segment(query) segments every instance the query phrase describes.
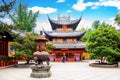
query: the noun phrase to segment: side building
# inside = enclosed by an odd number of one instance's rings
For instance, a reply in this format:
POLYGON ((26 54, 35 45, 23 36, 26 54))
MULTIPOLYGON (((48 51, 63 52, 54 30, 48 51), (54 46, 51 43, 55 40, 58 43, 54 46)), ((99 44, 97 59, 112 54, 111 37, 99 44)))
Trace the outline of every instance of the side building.
POLYGON ((48 15, 48 19, 51 25, 52 29, 52 31, 46 31, 44 30, 45 35, 47 39, 51 42, 52 42, 55 47, 54 50, 53 49, 50 55, 50 60, 53 61, 61 61, 62 56, 65 55, 67 59, 68 62, 73 61, 78 61, 82 60, 84 56, 83 55, 84 51, 85 53, 85 43, 80 41, 80 38, 84 35, 86 31, 80 32, 75 31, 78 25, 81 20, 82 17, 78 18, 80 19, 72 20, 71 21, 70 16, 58 16, 58 20, 49 19, 51 18, 48 15))
POLYGON ((13 42, 13 37, 11 36, 9 32, 3 31, 5 32, 0 32, 0 57, 3 56, 8 57, 12 57, 15 53, 15 51, 13 47, 11 45, 12 40, 13 42))

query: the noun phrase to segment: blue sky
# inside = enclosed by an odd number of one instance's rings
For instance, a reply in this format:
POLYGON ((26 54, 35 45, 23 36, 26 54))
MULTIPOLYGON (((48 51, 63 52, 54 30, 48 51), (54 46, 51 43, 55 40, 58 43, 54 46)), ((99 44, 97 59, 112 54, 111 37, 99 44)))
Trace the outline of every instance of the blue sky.
MULTIPOLYGON (((111 24, 117 26, 114 23, 114 19, 115 15, 119 13, 120 9, 120 0, 22 0, 22 3, 27 4, 28 4, 28 9, 33 11, 34 12, 39 11, 39 17, 37 19, 36 25, 37 23, 37 25, 35 29, 38 33, 42 28, 43 27, 47 30, 51 30, 50 27, 50 25, 47 18, 47 14, 51 17, 49 18, 56 19, 58 14, 62 16, 62 15, 66 15, 70 14, 71 15, 71 19, 77 19, 82 15, 83 15, 82 20, 78 26, 78 28, 83 27, 87 28, 91 26, 92 22, 95 20, 100 20, 101 22, 104 21, 111 24)), ((17 5, 20 1, 21 0, 17 0, 17 5)), ((11 0, 7 0, 5 1, 9 1, 11 0)))

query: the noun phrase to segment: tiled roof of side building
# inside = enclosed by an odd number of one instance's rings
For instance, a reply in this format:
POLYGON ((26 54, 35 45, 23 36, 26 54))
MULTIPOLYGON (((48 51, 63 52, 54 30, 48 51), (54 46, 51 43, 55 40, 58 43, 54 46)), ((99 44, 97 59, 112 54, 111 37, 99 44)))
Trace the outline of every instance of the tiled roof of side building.
POLYGON ((84 49, 86 46, 84 42, 76 41, 78 42, 69 42, 63 41, 65 42, 52 42, 54 45, 56 50, 57 49, 65 48, 76 49, 84 49))

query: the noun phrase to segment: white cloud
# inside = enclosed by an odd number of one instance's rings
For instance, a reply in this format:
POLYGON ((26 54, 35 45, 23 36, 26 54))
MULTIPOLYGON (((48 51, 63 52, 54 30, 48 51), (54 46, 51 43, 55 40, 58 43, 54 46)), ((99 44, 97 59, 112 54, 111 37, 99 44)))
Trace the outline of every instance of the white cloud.
POLYGON ((58 10, 56 8, 46 7, 47 8, 35 6, 31 8, 28 8, 28 10, 32 10, 34 13, 39 11, 40 14, 48 14, 56 12, 58 10))
MULTIPOLYGON (((83 27, 86 29, 87 29, 91 28, 92 24, 94 21, 95 20, 88 20, 82 19, 79 24, 77 28, 77 30, 83 27)), ((107 23, 110 25, 111 25, 117 29, 120 29, 120 27, 115 23, 114 18, 116 17, 113 17, 108 19, 104 22, 107 23)), ((104 21, 99 21, 102 23, 104 21)))
POLYGON ((108 19, 111 21, 114 21, 115 18, 113 17, 108 19))
POLYGON ((51 29, 51 27, 49 23, 48 23, 37 21, 36 23, 36 27, 34 29, 35 32, 38 33, 42 30, 45 29, 43 30, 50 31, 51 29))
POLYGON ((90 2, 84 3, 83 1, 85 0, 78 0, 78 2, 71 7, 76 10, 81 11, 85 10, 87 7, 91 7, 91 9, 95 9, 99 7, 100 6, 107 6, 116 7, 119 11, 120 9, 120 0, 99 0, 99 2, 90 2))
POLYGON ((61 3, 66 1, 65 0, 57 0, 57 3, 61 3))
POLYGON ((75 3, 72 7, 74 9, 80 11, 82 11, 86 9, 86 7, 91 6, 94 4, 92 2, 84 3, 83 4, 83 0, 79 0, 76 5, 75 3))
POLYGON ((72 11, 71 10, 67 10, 67 13, 71 13, 72 11))
POLYGON ((11 19, 9 18, 3 18, 1 21, 9 25, 13 23, 11 19))
POLYGON ((91 9, 94 9, 98 8, 99 4, 100 6, 100 2, 95 2, 94 2, 92 7, 91 5, 91 9))
POLYGON ((101 1, 100 7, 101 6, 109 6, 116 7, 119 11, 120 9, 120 0, 108 0, 106 1, 101 1))
POLYGON ((95 9, 99 7, 98 6, 95 6, 91 7, 91 9, 95 9))
POLYGON ((116 18, 115 17, 109 18, 108 21, 105 22, 111 25, 117 29, 120 29, 120 27, 116 24, 114 19, 116 18))
POLYGON ((82 19, 79 24, 77 28, 77 30, 83 27, 86 29, 91 28, 91 26, 93 22, 93 21, 82 19))

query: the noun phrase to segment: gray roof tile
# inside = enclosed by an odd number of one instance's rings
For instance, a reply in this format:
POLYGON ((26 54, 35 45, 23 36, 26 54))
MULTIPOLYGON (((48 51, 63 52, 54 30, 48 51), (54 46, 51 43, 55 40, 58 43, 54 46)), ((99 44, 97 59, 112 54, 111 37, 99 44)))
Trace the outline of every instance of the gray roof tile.
POLYGON ((52 42, 54 45, 56 50, 57 49, 64 48, 77 49, 82 49, 86 47, 85 43, 83 42, 78 41, 76 42, 68 42, 64 41, 66 42, 52 42))

